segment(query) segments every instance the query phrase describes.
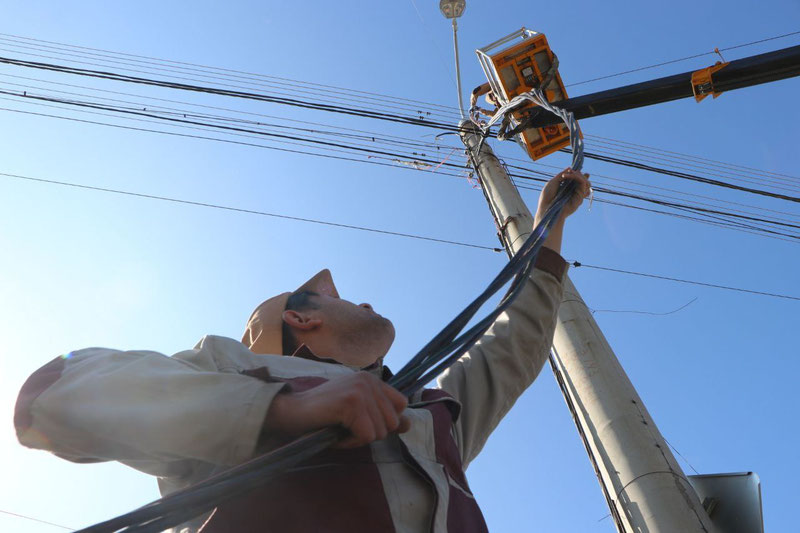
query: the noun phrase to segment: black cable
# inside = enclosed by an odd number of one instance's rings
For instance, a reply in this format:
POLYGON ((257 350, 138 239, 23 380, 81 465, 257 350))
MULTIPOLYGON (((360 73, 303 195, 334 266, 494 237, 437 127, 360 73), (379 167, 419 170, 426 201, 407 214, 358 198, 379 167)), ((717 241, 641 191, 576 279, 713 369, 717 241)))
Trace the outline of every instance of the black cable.
MULTIPOLYGON (((170 494, 137 510, 79 531, 78 533, 111 533, 117 531, 128 533, 155 533, 183 522, 270 481, 275 475, 315 455, 347 434, 340 428, 327 428, 303 437, 273 451, 178 492, 170 494)), ((423 386, 430 377, 430 371, 421 378, 407 379, 410 374, 416 375, 434 366, 438 369, 447 362, 452 362, 466 350, 512 302, 519 293, 532 269, 539 249, 546 238, 549 227, 561 215, 561 210, 575 190, 575 182, 569 181, 562 186, 555 200, 520 250, 489 285, 496 290, 487 295, 485 291, 451 322, 412 359, 413 363, 404 367, 388 382, 408 396, 423 386), (453 339, 486 300, 512 278, 511 286, 500 304, 485 318, 457 339, 453 339)))

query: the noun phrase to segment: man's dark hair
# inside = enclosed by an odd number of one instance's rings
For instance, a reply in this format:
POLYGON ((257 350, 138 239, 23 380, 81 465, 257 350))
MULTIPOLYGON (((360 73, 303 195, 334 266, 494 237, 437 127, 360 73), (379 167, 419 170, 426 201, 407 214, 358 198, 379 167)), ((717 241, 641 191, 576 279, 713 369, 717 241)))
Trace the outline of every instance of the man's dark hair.
MULTIPOLYGON (((312 309, 317 309, 320 307, 310 299, 313 296, 319 296, 316 292, 306 290, 291 294, 288 299, 286 305, 285 310, 302 311, 312 309)), ((282 329, 282 347, 283 355, 292 355, 299 347, 298 342, 295 337, 290 326, 283 320, 282 329)))

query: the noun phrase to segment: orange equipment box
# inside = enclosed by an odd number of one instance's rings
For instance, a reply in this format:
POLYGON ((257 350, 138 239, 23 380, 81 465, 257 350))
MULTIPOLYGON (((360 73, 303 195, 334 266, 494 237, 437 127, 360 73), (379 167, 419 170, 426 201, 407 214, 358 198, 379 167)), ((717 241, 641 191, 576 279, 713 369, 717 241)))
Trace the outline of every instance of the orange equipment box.
MULTIPOLYGON (((544 34, 523 28, 475 52, 476 53, 494 94, 502 106, 516 96, 539 86, 553 66, 556 57, 551 50, 544 34)), ((569 145, 569 132, 565 124, 560 124, 538 128, 528 128, 521 133, 521 140, 532 159, 536 160, 569 145)), ((545 94, 550 102, 555 103, 568 97, 556 65, 551 80, 545 88, 545 94)), ((511 113, 512 123, 516 126, 537 105, 529 103, 511 113)))

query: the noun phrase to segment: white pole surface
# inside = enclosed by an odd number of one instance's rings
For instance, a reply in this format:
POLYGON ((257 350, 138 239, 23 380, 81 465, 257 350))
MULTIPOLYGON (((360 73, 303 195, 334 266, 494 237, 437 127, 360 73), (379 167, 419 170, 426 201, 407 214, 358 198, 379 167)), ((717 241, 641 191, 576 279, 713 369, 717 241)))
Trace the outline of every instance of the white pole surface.
MULTIPOLYGON (((617 527, 623 533, 711 533, 715 531, 697 496, 572 282, 566 277, 564 298, 559 311, 551 362, 600 481, 617 527)), ((469 121, 461 121, 462 140, 466 146, 498 226, 503 244, 510 253, 516 252, 532 230, 533 217, 506 172, 486 142, 477 153, 482 136, 469 121)))

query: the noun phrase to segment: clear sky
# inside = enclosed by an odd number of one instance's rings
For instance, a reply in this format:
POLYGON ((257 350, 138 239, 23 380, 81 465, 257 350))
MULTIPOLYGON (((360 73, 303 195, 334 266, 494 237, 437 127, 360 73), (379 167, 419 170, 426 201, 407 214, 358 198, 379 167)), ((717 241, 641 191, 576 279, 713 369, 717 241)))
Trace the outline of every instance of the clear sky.
MULTIPOLYGON (((387 362, 397 368, 486 285, 506 260, 505 255, 482 250, 0 177, 0 392, 2 475, 0 509, 75 528, 127 511, 158 497, 155 480, 118 464, 76 465, 18 445, 10 422, 17 391, 30 373, 59 354, 88 346, 157 350, 167 355, 190 347, 206 333, 239 337, 250 310, 264 298, 295 287, 324 266, 332 269, 340 294, 356 302, 366 301, 395 322, 398 336, 387 362)), ((800 354, 796 343, 799 302, 576 268, 570 274, 664 435, 681 453, 686 474, 753 471, 761 475, 765 525, 768 531, 789 531, 795 523, 798 431, 794 425, 800 354)), ((0 172, 186 199, 491 246, 498 242, 482 193, 466 180, 400 166, 393 168, 15 113, 11 109, 134 125, 121 119, 40 107, 13 98, 0 101, 0 172)), ((0 33, 258 73, 316 84, 333 86, 451 106, 456 99, 449 25, 433 0, 309 2, 37 2, 5 1, 0 33)), ((464 92, 484 81, 472 51, 523 26, 545 32, 559 57, 566 84, 800 30, 800 5, 795 0, 761 2, 573 3, 471 2, 459 24, 464 92)), ((550 371, 547 367, 495 433, 467 474, 492 531, 613 532, 599 486, 550 371)), ((569 221, 563 255, 584 263, 799 296, 797 243, 595 202, 569 221)), ((685 100, 583 121, 584 133, 760 169, 707 176, 798 196, 798 79, 728 93, 701 103, 685 100)), ((0 90, 87 90, 46 84, 56 82, 352 128, 432 143, 437 130, 283 106, 52 74, 0 65, 0 90)), ((798 205, 587 160, 585 170, 613 189, 629 179, 638 190, 674 189, 683 202, 689 193, 740 204, 798 224, 798 205)), ((716 58, 709 56, 567 89, 572 96, 710 65, 716 58)), ((48 53, 0 39, 0 56, 66 63, 79 57, 41 58, 48 53)), ((0 513, 0 531, 51 533, 59 528, 0 513)), ((729 60, 797 44, 797 36, 725 52, 729 60)), ((384 100, 347 93, 346 105, 398 112, 384 100)), ((311 100, 344 96, 335 89, 320 97, 303 92, 304 88, 259 88, 311 100)), ((494 145, 506 160, 526 157, 515 145, 494 145)), ((564 168, 569 158, 558 153, 539 162, 564 168)), ((587 138, 587 150, 612 152, 595 138, 587 138)), ((187 132, 166 126, 140 123, 136 126, 187 132)), ((432 157, 443 159, 453 150, 443 147, 432 157)), ((445 136, 441 145, 458 146, 455 137, 445 136)), ((643 151, 613 152, 631 159, 643 151)), ((536 192, 522 194, 534 206, 536 192)))

